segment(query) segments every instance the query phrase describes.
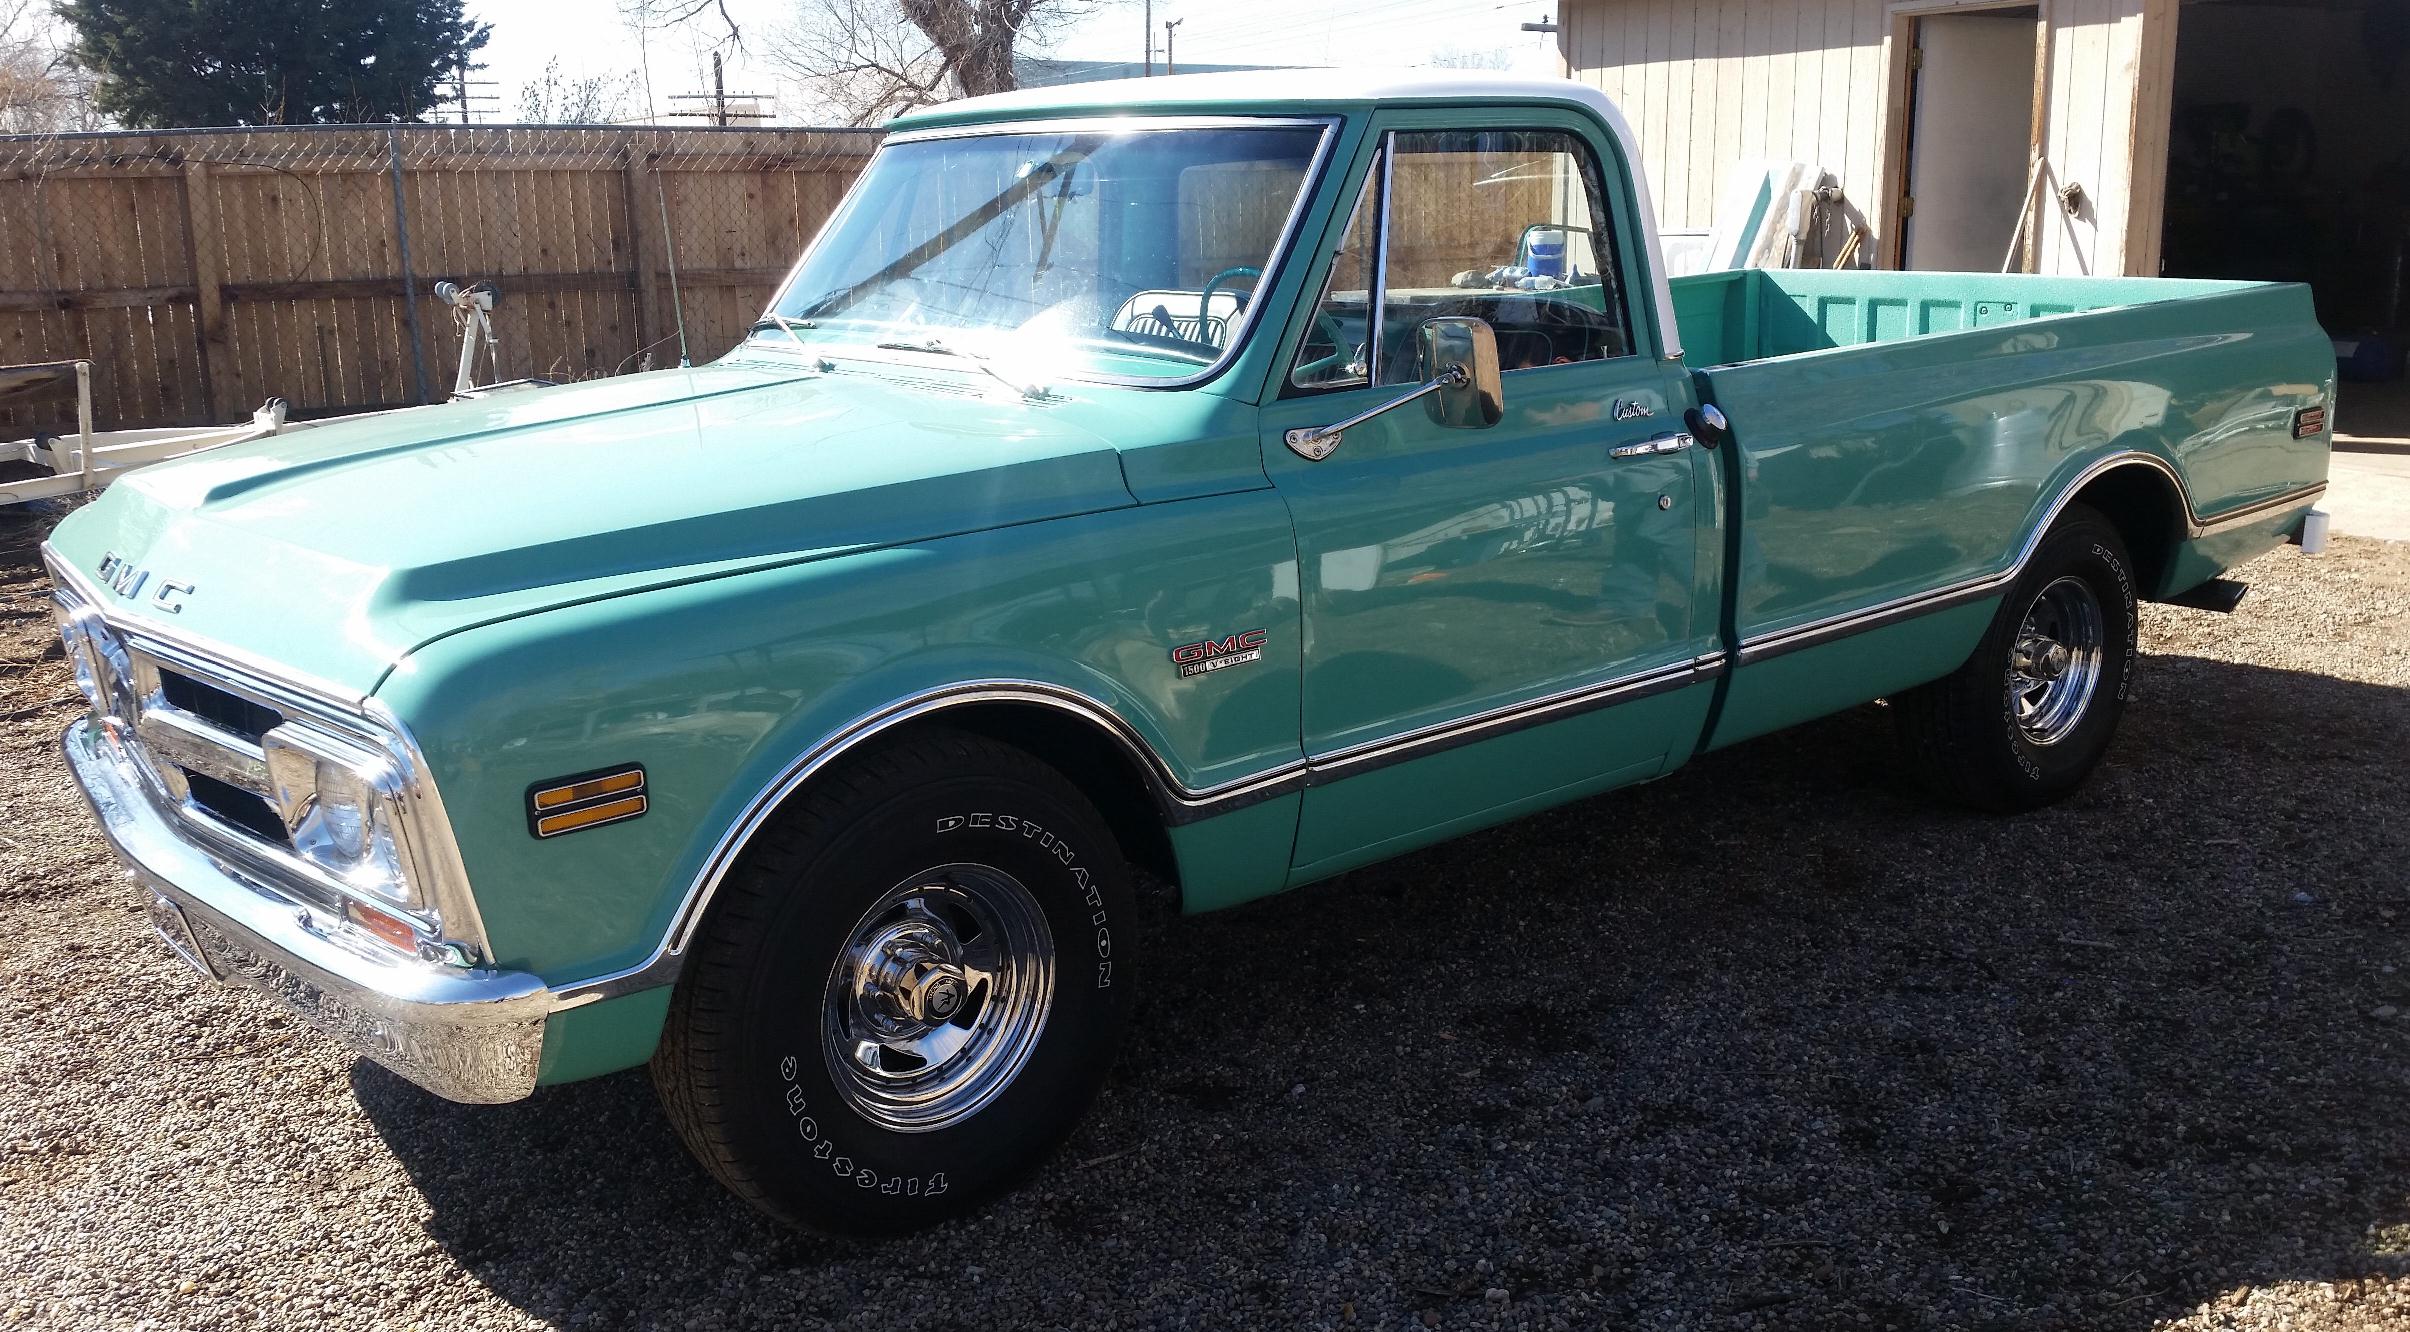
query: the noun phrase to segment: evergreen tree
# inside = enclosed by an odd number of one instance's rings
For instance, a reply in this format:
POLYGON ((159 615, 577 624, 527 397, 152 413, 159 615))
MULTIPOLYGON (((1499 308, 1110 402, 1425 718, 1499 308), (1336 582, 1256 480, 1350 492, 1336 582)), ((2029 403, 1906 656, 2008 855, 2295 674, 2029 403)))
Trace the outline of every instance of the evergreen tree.
POLYGON ((74 60, 98 77, 94 96, 101 110, 129 127, 155 128, 249 124, 355 123, 418 119, 439 103, 445 82, 489 39, 490 27, 467 19, 463 0, 62 0, 58 11, 74 31, 74 60))

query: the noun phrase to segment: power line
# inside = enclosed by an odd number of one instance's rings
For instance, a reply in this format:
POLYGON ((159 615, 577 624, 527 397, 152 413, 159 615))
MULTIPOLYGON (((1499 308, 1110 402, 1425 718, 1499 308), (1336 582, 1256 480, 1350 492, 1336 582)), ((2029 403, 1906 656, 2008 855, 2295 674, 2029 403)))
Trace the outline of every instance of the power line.
POLYGON ((1369 29, 1398 27, 1401 16, 1418 25, 1455 17, 1470 19, 1503 10, 1524 8, 1526 3, 1499 3, 1494 0, 1402 0, 1374 11, 1347 15, 1287 18, 1260 25, 1245 25, 1237 29, 1240 41, 1248 44, 1284 40, 1303 33, 1337 34, 1369 29))
POLYGON ((1526 9, 1530 0, 1496 3, 1491 0, 1404 0, 1397 4, 1383 6, 1376 12, 1355 15, 1281 20, 1267 25, 1242 25, 1223 35, 1210 28, 1192 34, 1192 43, 1212 42, 1216 54, 1273 44, 1293 43, 1312 36, 1330 40, 1343 35, 1376 28, 1398 28, 1402 16, 1409 25, 1425 25, 1452 17, 1472 18, 1508 9, 1526 9))
POLYGON ((730 93, 726 90, 722 55, 715 50, 711 56, 713 89, 707 93, 672 94, 669 101, 709 101, 709 109, 693 110, 673 110, 667 113, 672 117, 694 117, 709 118, 716 126, 727 127, 734 120, 763 121, 771 119, 773 113, 761 108, 766 95, 757 93, 730 93), (742 109, 731 108, 732 99, 744 103, 742 109))
POLYGON ((496 81, 488 79, 469 79, 468 74, 469 67, 464 63, 457 65, 449 85, 449 95, 439 99, 439 104, 447 103, 457 108, 459 124, 470 124, 474 115, 499 112, 500 95, 476 90, 497 87, 496 81))

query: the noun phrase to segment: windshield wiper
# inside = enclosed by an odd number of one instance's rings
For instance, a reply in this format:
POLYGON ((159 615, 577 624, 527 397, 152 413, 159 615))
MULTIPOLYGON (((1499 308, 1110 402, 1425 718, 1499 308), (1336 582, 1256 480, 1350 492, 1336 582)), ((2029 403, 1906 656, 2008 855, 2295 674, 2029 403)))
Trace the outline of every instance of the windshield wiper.
POLYGON ((990 358, 980 353, 954 346, 935 336, 917 341, 886 341, 873 344, 877 349, 919 352, 970 360, 979 369, 1029 399, 1042 399, 1051 395, 1043 385, 1022 383, 1006 375, 993 364, 990 358))
POLYGON ((993 197, 957 218, 954 222, 874 272, 816 300, 805 308, 805 318, 835 315, 847 309, 879 286, 915 271, 1036 193, 1091 155, 1092 147, 1068 146, 1032 168, 993 197))
POLYGON ((775 313, 768 313, 751 325, 747 333, 755 333, 773 328, 783 331, 800 347, 810 351, 809 345, 802 339, 798 330, 813 330, 819 326, 809 319, 795 319, 775 313))

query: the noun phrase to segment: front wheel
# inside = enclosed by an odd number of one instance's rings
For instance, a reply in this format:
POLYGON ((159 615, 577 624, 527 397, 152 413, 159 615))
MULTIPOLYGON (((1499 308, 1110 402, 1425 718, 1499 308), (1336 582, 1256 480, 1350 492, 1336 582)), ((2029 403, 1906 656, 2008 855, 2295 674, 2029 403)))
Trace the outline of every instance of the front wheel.
POLYGON ((2130 557, 2116 528, 2088 506, 2071 505, 2041 543, 2005 597, 1986 635, 1970 659, 1951 675, 1893 698, 1892 709, 1904 749, 1929 783, 1963 804, 2004 812, 2036 808, 2059 800, 2080 786, 2105 754, 2126 701, 2138 652, 2137 596, 2130 557))
POLYGON ((778 1218, 836 1232, 889 1233, 927 1225, 970 1207, 1040 1161, 1072 1128, 1102 1081, 1130 1003, 1128 875, 1111 832, 1075 786, 1025 752, 975 736, 945 732, 905 739, 832 775, 760 832, 714 904, 672 1005, 653 1075, 669 1118, 700 1161, 740 1196, 778 1218))

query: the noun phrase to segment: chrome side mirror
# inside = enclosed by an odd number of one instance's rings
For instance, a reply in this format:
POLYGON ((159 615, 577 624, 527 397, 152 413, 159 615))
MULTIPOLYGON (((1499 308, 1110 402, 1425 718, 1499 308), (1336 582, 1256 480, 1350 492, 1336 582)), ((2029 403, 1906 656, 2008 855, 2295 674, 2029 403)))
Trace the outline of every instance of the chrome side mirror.
POLYGON ((1429 398, 1430 417, 1438 424, 1454 428, 1484 428, 1497 424, 1503 417, 1503 398, 1494 331, 1480 318, 1449 316, 1430 319, 1417 331, 1423 364, 1432 367, 1432 378, 1421 387, 1330 426, 1290 429, 1283 438, 1292 451, 1309 461, 1323 461, 1337 449, 1346 431, 1416 400, 1429 398))
POLYGON ((1432 420, 1444 427, 1471 429, 1487 428, 1498 423, 1504 414, 1500 367, 1494 330, 1482 319, 1471 317, 1440 317, 1426 321, 1418 331, 1423 365, 1433 367, 1433 382, 1441 385, 1439 392, 1426 404, 1432 420))

